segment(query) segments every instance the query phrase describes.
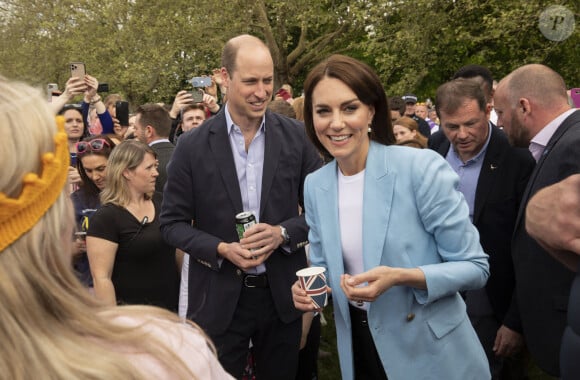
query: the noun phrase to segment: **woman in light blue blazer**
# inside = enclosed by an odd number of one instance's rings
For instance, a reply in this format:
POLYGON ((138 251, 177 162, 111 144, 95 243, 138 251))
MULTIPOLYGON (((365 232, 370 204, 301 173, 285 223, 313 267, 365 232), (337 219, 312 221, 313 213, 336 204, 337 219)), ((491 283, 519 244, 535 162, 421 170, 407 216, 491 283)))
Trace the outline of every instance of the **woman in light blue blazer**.
MULTIPOLYGON (((333 55, 313 69, 305 83, 305 124, 309 136, 320 151, 333 161, 307 177, 305 185, 305 210, 309 231, 311 266, 325 266, 333 300, 342 378, 403 380, 414 379, 490 379, 489 367, 483 350, 466 314, 465 305, 458 292, 483 287, 489 275, 488 258, 480 246, 478 233, 469 220, 467 204, 457 189, 457 176, 442 158, 432 151, 395 146, 386 96, 378 77, 367 65, 349 57, 333 55)), ((305 312, 316 308, 297 282, 292 288, 295 306, 305 312)))

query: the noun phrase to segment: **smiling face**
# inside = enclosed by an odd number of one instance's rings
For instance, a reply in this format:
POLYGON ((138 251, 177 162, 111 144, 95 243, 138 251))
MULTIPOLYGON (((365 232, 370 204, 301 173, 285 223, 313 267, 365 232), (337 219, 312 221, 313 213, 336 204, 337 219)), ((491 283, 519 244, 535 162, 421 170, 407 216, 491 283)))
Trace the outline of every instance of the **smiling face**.
POLYGON ((81 156, 80 160, 81 160, 83 167, 88 178, 96 185, 99 190, 104 190, 106 183, 106 170, 108 158, 102 155, 92 154, 86 154, 81 156))
POLYGON ((274 69, 272 57, 267 47, 257 43, 247 43, 240 47, 237 53, 235 68, 231 74, 224 67, 221 74, 224 78, 228 89, 227 94, 227 106, 233 120, 238 125, 243 128, 257 128, 260 124, 263 116, 272 97, 273 90, 274 74, 274 69))
POLYGON ((136 192, 142 194, 149 194, 154 193, 156 180, 159 174, 157 170, 158 162, 152 154, 146 153, 142 162, 133 170, 127 169, 125 175, 129 186, 136 192))
POLYGON ((368 129, 373 119, 374 109, 360 101, 355 93, 343 82, 334 78, 324 77, 315 87, 312 94, 313 123, 317 138, 328 152, 336 159, 340 169, 346 175, 354 175, 364 169, 370 141, 368 134, 368 129))

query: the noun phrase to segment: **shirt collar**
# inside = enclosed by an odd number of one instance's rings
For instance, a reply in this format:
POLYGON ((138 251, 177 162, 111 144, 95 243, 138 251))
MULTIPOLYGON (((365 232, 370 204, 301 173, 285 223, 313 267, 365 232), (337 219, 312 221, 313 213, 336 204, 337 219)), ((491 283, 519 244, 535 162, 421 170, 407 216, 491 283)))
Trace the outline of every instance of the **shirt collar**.
MULTIPOLYGON (((233 127, 236 126, 239 128, 233 121, 230 112, 229 113, 228 103, 226 103, 225 108, 225 113, 227 128, 228 136, 231 132, 233 127)), ((262 120, 260 125, 259 130, 265 131, 265 113, 262 117, 262 120)))
POLYGON ((151 142, 149 144, 150 147, 156 144, 164 142, 170 142, 169 139, 165 138, 161 138, 163 139, 159 139, 151 142))
POLYGON ((530 143, 529 150, 534 154, 534 150, 538 150, 539 145, 541 149, 540 155, 558 128, 567 117, 571 114, 577 110, 573 108, 569 110, 564 112, 557 117, 551 121, 534 136, 530 143))

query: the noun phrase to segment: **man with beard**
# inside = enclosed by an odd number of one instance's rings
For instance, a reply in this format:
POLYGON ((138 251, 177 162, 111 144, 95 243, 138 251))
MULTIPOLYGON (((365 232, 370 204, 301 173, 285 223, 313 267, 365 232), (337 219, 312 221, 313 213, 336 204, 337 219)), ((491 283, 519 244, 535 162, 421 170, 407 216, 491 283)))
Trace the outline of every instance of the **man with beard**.
POLYGON ((569 295, 574 273, 552 257, 526 232, 524 214, 529 199, 540 190, 580 171, 580 110, 571 109, 567 100, 565 83, 561 76, 546 66, 531 64, 516 69, 499 83, 495 96, 495 105, 498 116, 498 125, 503 128, 511 143, 516 146, 529 148, 537 163, 532 173, 521 203, 512 242, 512 251, 516 278, 515 299, 504 323, 510 328, 523 333, 530 353, 539 367, 551 376, 559 376, 559 348, 566 322, 569 295))

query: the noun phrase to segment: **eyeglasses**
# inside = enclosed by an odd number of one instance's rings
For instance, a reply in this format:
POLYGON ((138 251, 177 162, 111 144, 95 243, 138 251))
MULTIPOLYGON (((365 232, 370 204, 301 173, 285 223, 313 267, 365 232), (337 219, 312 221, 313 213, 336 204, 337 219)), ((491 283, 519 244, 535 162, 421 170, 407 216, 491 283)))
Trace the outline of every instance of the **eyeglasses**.
POLYGON ((96 139, 89 141, 81 141, 76 144, 77 154, 84 154, 89 151, 98 152, 104 150, 105 146, 110 148, 109 143, 104 139, 96 139))

